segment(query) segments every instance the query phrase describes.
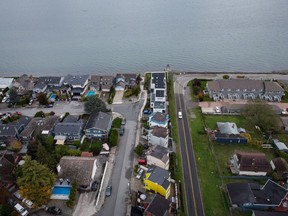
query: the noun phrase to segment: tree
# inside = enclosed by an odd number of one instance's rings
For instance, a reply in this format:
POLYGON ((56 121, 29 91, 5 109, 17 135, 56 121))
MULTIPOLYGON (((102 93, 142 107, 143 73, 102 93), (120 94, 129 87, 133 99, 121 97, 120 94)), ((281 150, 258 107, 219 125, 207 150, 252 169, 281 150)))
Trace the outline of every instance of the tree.
POLYGON ((43 111, 39 111, 33 116, 36 117, 41 117, 41 118, 45 117, 45 115, 43 111))
POLYGON ((13 207, 10 206, 6 204, 1 204, 0 207, 0 215, 3 216, 11 216, 11 214, 13 211, 14 210, 13 207))
POLYGON ((48 99, 45 93, 42 92, 38 94, 37 99, 40 105, 47 105, 48 103, 48 99))
POLYGON ((11 88, 13 89, 10 89, 9 93, 10 103, 15 104, 20 101, 20 97, 15 89, 11 88))
POLYGON ((56 158, 53 158, 51 154, 47 151, 43 145, 39 144, 38 143, 38 147, 36 155, 36 160, 40 163, 47 166, 51 171, 55 170, 57 163, 55 159, 56 158))
POLYGON ((252 127, 259 126, 262 130, 266 132, 268 131, 272 131, 276 132, 280 130, 280 121, 279 117, 273 110, 271 106, 264 101, 262 100, 251 100, 253 101, 249 101, 247 105, 241 110, 241 115, 248 121, 251 126, 252 127))
POLYGON ((142 80, 140 73, 139 75, 138 73, 136 80, 137 85, 139 85, 142 80))
POLYGON ((24 197, 32 201, 35 206, 41 206, 47 203, 50 198, 54 183, 56 179, 54 175, 46 166, 39 163, 35 160, 33 160, 28 156, 26 156, 24 165, 18 167, 17 169, 21 169, 21 172, 17 172, 22 174, 17 177, 17 183, 19 187, 19 191, 22 197, 24 197))
POLYGON ((94 155, 99 155, 100 152, 102 148, 102 143, 98 141, 94 143, 91 143, 90 148, 89 146, 89 151, 94 153, 92 154, 94 155))
POLYGON ((230 78, 229 75, 223 75, 223 79, 227 80, 228 79, 230 78))
POLYGON ((142 144, 141 144, 137 145, 137 146, 134 150, 135 153, 139 156, 141 156, 142 155, 145 148, 144 147, 142 144))
POLYGON ((22 143, 19 141, 15 139, 11 139, 9 143, 10 147, 11 150, 16 152, 20 151, 22 147, 22 143))
POLYGON ((110 136, 109 135, 109 140, 110 146, 116 146, 118 142, 118 130, 116 129, 111 129, 110 136))
POLYGON ((108 111, 106 107, 106 104, 96 95, 91 95, 93 96, 88 97, 86 102, 85 103, 85 111, 88 113, 96 112, 103 111, 101 112, 106 112, 108 111))

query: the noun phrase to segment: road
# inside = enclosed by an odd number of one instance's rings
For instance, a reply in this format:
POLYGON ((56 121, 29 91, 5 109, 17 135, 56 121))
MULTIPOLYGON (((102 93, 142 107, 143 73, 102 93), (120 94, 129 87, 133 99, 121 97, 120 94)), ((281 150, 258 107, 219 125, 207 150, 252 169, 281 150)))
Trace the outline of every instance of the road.
POLYGON ((115 216, 122 216, 126 215, 127 205, 128 200, 129 202, 129 189, 128 184, 130 179, 132 175, 133 167, 132 167, 134 155, 134 150, 136 135, 138 116, 140 110, 143 104, 143 99, 142 101, 130 104, 116 105, 111 105, 110 107, 112 111, 121 113, 125 117, 127 121, 125 127, 125 131, 124 135, 120 139, 116 155, 114 169, 111 178, 109 182, 112 186, 112 195, 106 198, 104 205, 100 211, 95 215, 100 216, 104 216, 108 215, 115 216))
POLYGON ((202 198, 201 191, 199 184, 196 164, 192 141, 190 131, 189 122, 188 124, 189 118, 186 109, 184 99, 184 86, 186 86, 186 83, 179 83, 179 79, 174 82, 175 102, 177 111, 180 110, 182 111, 182 119, 178 119, 178 129, 180 148, 180 152, 182 160, 182 169, 183 173, 184 185, 186 200, 186 211, 187 215, 192 216, 201 216, 205 215, 204 210, 202 198))

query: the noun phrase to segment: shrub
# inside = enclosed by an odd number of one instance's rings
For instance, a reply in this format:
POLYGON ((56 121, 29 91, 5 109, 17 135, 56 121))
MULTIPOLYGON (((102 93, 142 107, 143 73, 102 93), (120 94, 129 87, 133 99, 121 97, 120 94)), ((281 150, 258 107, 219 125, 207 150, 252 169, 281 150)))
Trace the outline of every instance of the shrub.
POLYGON ((225 74, 224 76, 223 74, 223 79, 227 80, 228 79, 230 78, 229 75, 225 74))
POLYGON ((35 117, 43 117, 41 118, 45 117, 45 115, 43 111, 41 111, 37 112, 34 116, 35 117))
POLYGON ((75 202, 77 194, 77 189, 78 185, 76 181, 73 181, 72 184, 71 190, 69 195, 69 199, 66 203, 67 207, 71 207, 70 208, 74 206, 75 204, 75 202))
POLYGON ((110 146, 112 147, 117 145, 118 141, 118 130, 116 129, 112 129, 110 133, 109 140, 110 146))
POLYGON ((120 128, 121 126, 122 120, 123 119, 118 117, 114 119, 112 123, 112 128, 120 128))
POLYGON ((139 144, 139 146, 138 144, 134 150, 135 153, 139 156, 141 156, 143 154, 144 150, 145 149, 143 145, 139 144))

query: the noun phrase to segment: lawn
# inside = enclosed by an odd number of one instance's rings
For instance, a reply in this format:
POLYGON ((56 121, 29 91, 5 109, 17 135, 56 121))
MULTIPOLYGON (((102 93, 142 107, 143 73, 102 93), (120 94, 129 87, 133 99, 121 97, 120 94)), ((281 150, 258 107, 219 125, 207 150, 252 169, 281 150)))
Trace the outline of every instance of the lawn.
MULTIPOLYGON (((223 189, 226 183, 238 181, 233 179, 224 179, 220 176, 231 176, 230 172, 228 168, 228 160, 233 153, 238 150, 240 151, 255 152, 264 152, 269 160, 275 157, 274 150, 270 149, 263 149, 254 145, 246 144, 219 144, 209 140, 204 129, 204 125, 208 126, 211 129, 216 129, 216 121, 226 121, 235 122, 240 127, 246 128, 253 138, 255 135, 259 140, 263 135, 253 128, 249 128, 245 119, 240 116, 230 116, 208 115, 202 115, 200 108, 197 108, 192 111, 194 116, 190 120, 191 132, 197 164, 199 179, 201 187, 205 212, 206 215, 229 215, 228 199, 223 189)), ((233 212, 233 215, 242 216, 249 214, 241 212, 233 212)), ((244 179, 239 181, 245 181, 244 179)))

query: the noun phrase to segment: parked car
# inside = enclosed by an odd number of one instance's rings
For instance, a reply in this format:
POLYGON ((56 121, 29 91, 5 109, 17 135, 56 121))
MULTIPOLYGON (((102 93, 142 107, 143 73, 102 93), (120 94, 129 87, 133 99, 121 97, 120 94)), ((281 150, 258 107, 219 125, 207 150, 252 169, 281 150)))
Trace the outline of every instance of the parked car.
POLYGON ((23 199, 20 194, 18 189, 17 191, 12 194, 18 199, 21 200, 23 199))
POLYGON ((48 213, 56 215, 58 215, 62 214, 62 213, 61 209, 55 206, 50 206, 52 207, 46 207, 46 209, 45 209, 48 213))
POLYGON ((28 211, 22 206, 18 203, 14 206, 14 207, 21 216, 25 216, 28 215, 28 211))
POLYGON ((124 116, 122 119, 121 125, 125 125, 126 123, 126 118, 124 116))
POLYGON ((32 208, 33 206, 33 202, 28 199, 24 198, 26 199, 23 199, 22 201, 27 207, 32 208))
POLYGON ((111 196, 112 192, 112 185, 108 185, 106 189, 106 194, 105 192, 106 196, 107 197, 111 196))
POLYGON ((153 112, 149 109, 144 109, 143 113, 146 114, 151 114, 153 112))
POLYGON ((32 105, 34 100, 33 97, 31 100, 30 98, 29 105, 32 105))
POLYGON ((6 96, 2 99, 2 103, 4 103, 8 101, 9 97, 7 96, 6 96))
POLYGON ((137 174, 136 177, 136 179, 141 179, 142 175, 144 172, 144 170, 142 169, 140 169, 137 174))
POLYGON ((46 108, 51 108, 55 105, 51 104, 49 104, 44 107, 46 108))
POLYGON ((122 125, 119 129, 119 135, 122 136, 124 135, 125 129, 122 125))
POLYGON ((93 191, 97 191, 99 183, 96 181, 94 181, 91 186, 91 190, 93 191))
POLYGON ((221 108, 219 107, 215 107, 215 111, 216 113, 220 113, 221 112, 221 108))

